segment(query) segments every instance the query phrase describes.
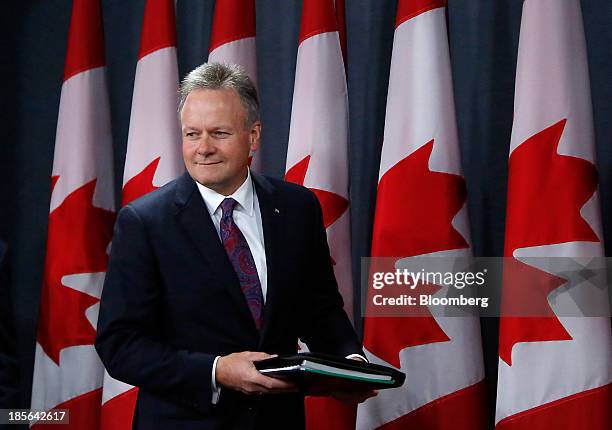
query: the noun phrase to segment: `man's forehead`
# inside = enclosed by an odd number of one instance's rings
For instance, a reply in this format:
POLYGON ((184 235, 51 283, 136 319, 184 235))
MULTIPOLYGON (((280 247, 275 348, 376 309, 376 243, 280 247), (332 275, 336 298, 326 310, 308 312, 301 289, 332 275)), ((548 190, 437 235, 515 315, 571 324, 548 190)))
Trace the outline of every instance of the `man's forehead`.
POLYGON ((181 118, 195 116, 224 116, 229 114, 239 116, 246 115, 246 111, 236 91, 232 89, 198 89, 189 93, 181 110, 181 118))
POLYGON ((240 102, 240 98, 238 93, 235 89, 228 88, 210 89, 198 88, 191 91, 186 98, 185 102, 199 100, 203 101, 222 100, 228 102, 240 102))

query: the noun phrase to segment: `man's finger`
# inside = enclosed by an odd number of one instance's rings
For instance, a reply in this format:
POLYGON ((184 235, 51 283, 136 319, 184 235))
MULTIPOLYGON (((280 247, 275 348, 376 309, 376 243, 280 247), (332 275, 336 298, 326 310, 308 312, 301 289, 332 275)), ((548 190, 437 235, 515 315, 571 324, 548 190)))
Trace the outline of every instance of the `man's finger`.
POLYGON ((268 354, 264 352, 249 352, 245 357, 245 358, 253 363, 264 360, 276 357, 279 355, 277 354, 268 354))
POLYGON ((259 373, 258 373, 252 382, 265 388, 268 390, 294 389, 298 387, 294 383, 280 379, 268 377, 259 373))
POLYGON ((251 394, 275 394, 290 393, 294 393, 299 391, 298 387, 294 385, 286 388, 271 388, 264 385, 255 384, 251 389, 251 394))
POLYGON ((271 355, 264 352, 247 352, 246 357, 248 359, 252 361, 257 361, 272 358, 277 355, 271 355))

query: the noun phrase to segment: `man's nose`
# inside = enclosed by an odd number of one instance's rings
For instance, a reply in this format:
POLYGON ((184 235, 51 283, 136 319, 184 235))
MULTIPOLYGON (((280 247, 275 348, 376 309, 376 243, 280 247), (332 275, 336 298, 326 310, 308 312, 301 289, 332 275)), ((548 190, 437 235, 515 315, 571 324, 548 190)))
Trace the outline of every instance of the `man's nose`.
POLYGON ((208 155, 212 153, 214 153, 215 149, 214 145, 211 141, 211 137, 207 135, 203 135, 200 140, 199 143, 197 150, 197 153, 201 155, 208 155))

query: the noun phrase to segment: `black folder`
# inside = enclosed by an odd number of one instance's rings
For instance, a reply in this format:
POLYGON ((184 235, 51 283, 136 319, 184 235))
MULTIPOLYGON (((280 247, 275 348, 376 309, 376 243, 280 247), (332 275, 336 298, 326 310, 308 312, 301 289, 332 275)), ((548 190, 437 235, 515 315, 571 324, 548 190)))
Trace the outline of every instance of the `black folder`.
POLYGON ((279 378, 295 382, 306 395, 324 395, 333 391, 358 391, 376 390, 400 387, 405 379, 405 374, 393 368, 375 364, 317 353, 302 353, 294 355, 281 356, 254 362, 258 371, 267 376, 279 378))

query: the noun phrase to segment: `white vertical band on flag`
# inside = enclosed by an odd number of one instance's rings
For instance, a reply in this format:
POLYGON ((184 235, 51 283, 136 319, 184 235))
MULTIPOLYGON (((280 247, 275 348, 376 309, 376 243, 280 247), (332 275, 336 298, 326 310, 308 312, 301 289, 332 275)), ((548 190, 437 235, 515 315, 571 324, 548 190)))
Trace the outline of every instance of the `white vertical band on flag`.
POLYGON ((383 146, 378 180, 395 164, 431 140, 432 138, 443 146, 434 145, 429 166, 431 170, 457 174, 461 172, 453 96, 452 82, 446 25, 445 8, 438 8, 426 12, 399 25, 395 31, 390 72, 383 146))
POLYGON ((110 126, 110 111, 107 90, 105 66, 82 72, 69 78, 63 83, 59 109, 52 176, 60 176, 51 196, 50 212, 57 208, 72 191, 94 179, 98 179, 94 196, 94 206, 110 210, 114 209, 112 158, 112 134, 110 126))
POLYGON ((211 51, 208 58, 208 62, 218 62, 228 64, 236 64, 241 66, 255 84, 257 84, 256 50, 255 37, 247 37, 220 45, 211 51))
MULTIPOLYGON (((245 71, 255 85, 257 85, 256 43, 255 39, 256 29, 256 14, 255 0, 216 0, 209 51, 208 62, 214 62, 238 65, 245 71)), ((261 150, 250 153, 250 168, 257 172, 262 170, 261 157, 261 150)))
MULTIPOLYGON (((338 33, 338 31, 317 34, 302 41, 298 48, 286 166, 286 172, 309 156, 310 157, 302 186, 331 193, 348 202, 348 101, 346 80, 338 33)), ((353 309, 353 293, 350 245, 350 211, 348 207, 327 229, 327 236, 339 288, 345 302, 345 309, 352 321, 353 309)), ((322 201, 324 215, 327 208, 322 201)))
MULTIPOLYGON (((395 164, 423 146, 433 138, 439 144, 433 146, 429 167, 433 171, 462 174, 459 151, 455 109, 453 98, 452 77, 446 24, 445 9, 437 8, 423 13, 414 19, 407 20, 396 28, 393 43, 389 81, 389 90, 387 100, 384 133, 384 141, 390 143, 383 143, 379 172, 379 180, 395 164)), ((467 241, 471 243, 467 213, 467 205, 453 218, 453 225, 467 241)))
POLYGON ((40 410, 48 410, 62 403, 71 399, 101 388, 104 368, 93 346, 94 345, 76 346, 64 349, 60 354, 60 367, 51 360, 37 342, 35 353, 35 363, 33 377, 34 382, 30 408, 40 410))
MULTIPOLYGON (((343 10, 336 10, 333 0, 305 0, 302 4, 301 26, 297 56, 286 164, 286 180, 302 185, 313 191, 321 205, 334 273, 347 315, 353 322, 353 293, 350 224, 348 149, 348 97, 345 69, 339 34, 339 21, 343 22, 343 10)), ((332 398, 307 397, 305 401, 306 429, 331 428, 341 430, 354 428, 354 421, 356 405, 343 404, 332 398)))
POLYGON ((554 124, 563 118, 570 118, 563 133, 559 146, 559 153, 578 157, 594 162, 594 137, 590 83, 582 15, 579 2, 572 0, 565 1, 560 3, 554 0, 542 0, 540 1, 524 1, 520 33, 515 90, 514 116, 510 152, 531 136, 542 130, 545 126, 554 124))
POLYGON ((177 92, 178 88, 178 70, 176 54, 176 47, 170 46, 153 52, 140 59, 137 63, 132 102, 125 167, 124 168, 123 185, 138 174, 156 158, 160 158, 153 180, 153 185, 159 187, 174 179, 184 170, 181 152, 181 139, 177 108, 178 104, 177 92))
MULTIPOLYGON (((224 44, 217 47, 211 51, 208 58, 208 62, 217 62, 227 64, 236 64, 243 68, 243 69, 251 79, 256 86, 257 84, 256 49, 255 37, 246 37, 246 38, 235 40, 224 44)), ((250 166, 252 170, 257 172, 262 170, 260 150, 251 154, 252 160, 250 166)))
POLYGON ((346 146, 348 141, 348 105, 347 90, 342 57, 339 50, 338 32, 328 32, 311 37, 303 41, 298 49, 292 107, 291 123, 286 164, 287 171, 307 156, 311 156, 309 167, 304 180, 304 186, 326 190, 332 190, 343 197, 348 198, 348 174, 343 171, 348 165, 348 158, 346 146))

